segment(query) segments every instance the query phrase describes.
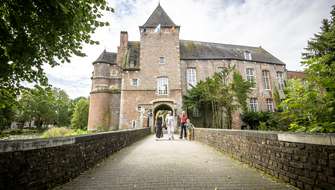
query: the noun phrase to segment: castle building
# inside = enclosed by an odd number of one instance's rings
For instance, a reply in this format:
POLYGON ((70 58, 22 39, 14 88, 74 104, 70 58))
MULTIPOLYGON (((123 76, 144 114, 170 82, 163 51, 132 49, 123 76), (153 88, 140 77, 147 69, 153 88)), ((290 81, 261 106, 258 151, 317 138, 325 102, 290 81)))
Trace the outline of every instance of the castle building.
MULTIPOLYGON (((153 126, 155 115, 158 110, 171 110, 175 115, 180 113, 182 109, 182 96, 199 81, 203 80, 226 67, 234 65, 246 80, 255 81, 249 101, 250 109, 254 111, 274 111, 276 105, 273 100, 273 91, 278 90, 280 97, 284 96, 282 91, 286 77, 286 65, 261 47, 255 47, 184 40, 179 39, 180 26, 175 24, 159 4, 144 25, 139 27, 140 35, 140 41, 128 41, 128 33, 123 30, 120 34, 120 44, 116 53, 103 51, 97 60, 93 62, 94 68, 90 98, 88 129, 95 130, 102 128, 113 130, 132 128, 137 128, 153 126)), ((239 128, 239 124, 234 127, 239 128)))

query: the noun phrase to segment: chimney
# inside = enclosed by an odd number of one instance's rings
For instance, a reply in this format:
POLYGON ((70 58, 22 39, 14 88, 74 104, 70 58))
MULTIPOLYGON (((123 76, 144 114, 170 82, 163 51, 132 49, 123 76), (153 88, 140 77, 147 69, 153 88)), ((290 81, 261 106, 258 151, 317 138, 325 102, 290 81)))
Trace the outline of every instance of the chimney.
POLYGON ((128 46, 128 35, 127 31, 121 31, 120 36, 120 48, 127 48, 128 46))

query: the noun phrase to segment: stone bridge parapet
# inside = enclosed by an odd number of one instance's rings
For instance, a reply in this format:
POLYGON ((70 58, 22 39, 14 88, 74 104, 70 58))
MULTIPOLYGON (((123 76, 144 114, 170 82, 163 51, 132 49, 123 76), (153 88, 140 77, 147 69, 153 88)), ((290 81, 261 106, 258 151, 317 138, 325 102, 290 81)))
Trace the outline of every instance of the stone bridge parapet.
POLYGON ((94 166, 100 161, 115 152, 137 141, 150 134, 150 128, 134 129, 100 133, 70 137, 43 139, 15 140, 13 141, 0 141, 0 189, 49 189, 59 184, 62 184, 79 175, 86 170, 94 166))
POLYGON ((335 189, 335 134, 316 134, 277 132, 256 131, 238 130, 212 129, 202 128, 194 128, 194 136, 195 140, 209 145, 219 150, 229 154, 240 161, 244 162, 273 176, 302 189, 335 189))

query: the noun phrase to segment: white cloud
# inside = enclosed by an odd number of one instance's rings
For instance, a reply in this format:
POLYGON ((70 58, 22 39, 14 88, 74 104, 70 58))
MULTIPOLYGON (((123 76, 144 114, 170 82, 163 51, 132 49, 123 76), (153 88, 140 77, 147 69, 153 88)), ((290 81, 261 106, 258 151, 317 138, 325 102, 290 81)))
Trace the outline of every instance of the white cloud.
MULTIPOLYGON (((313 34, 318 32, 323 18, 328 18, 330 10, 335 1, 323 0, 316 1, 312 0, 241 0, 237 1, 229 0, 160 0, 162 6, 175 23, 181 26, 180 38, 184 39, 243 45, 261 46, 286 63, 289 70, 301 70, 300 62, 303 49, 313 34)), ((98 57, 103 50, 116 52, 119 41, 119 34, 121 30, 126 30, 129 34, 129 40, 139 40, 139 31, 138 26, 143 25, 158 4, 158 0, 126 0, 122 1, 114 0, 109 0, 109 4, 117 11, 113 14, 107 15, 103 18, 111 22, 111 26, 99 29, 93 36, 95 39, 100 41, 100 45, 95 46, 85 45, 84 51, 88 56, 81 58, 75 57, 71 59, 71 63, 52 68, 46 67, 46 71, 49 77, 49 82, 55 86, 64 89, 73 98, 79 96, 88 96, 91 84, 90 78, 93 70, 92 62, 98 57)))

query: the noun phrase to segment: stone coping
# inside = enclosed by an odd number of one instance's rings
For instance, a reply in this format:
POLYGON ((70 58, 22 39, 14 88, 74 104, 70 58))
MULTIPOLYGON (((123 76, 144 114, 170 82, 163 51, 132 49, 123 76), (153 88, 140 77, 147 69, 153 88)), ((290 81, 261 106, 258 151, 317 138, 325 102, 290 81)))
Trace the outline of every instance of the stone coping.
POLYGON ((335 133, 317 133, 313 134, 300 132, 295 133, 293 132, 268 131, 243 130, 229 129, 223 129, 203 128, 195 128, 198 130, 204 130, 215 131, 219 133, 225 133, 229 135, 251 136, 276 140, 287 142, 305 143, 307 144, 328 145, 335 146, 335 133))
POLYGON ((93 134, 89 134, 74 136, 65 137, 43 138, 30 139, 10 140, 0 140, 0 153, 5 152, 23 151, 37 149, 52 147, 55 147, 64 145, 75 144, 76 142, 80 142, 92 140, 99 138, 102 138, 116 135, 120 133, 129 132, 139 130, 143 130, 147 128, 142 128, 140 129, 127 129, 115 131, 102 132, 93 134))

